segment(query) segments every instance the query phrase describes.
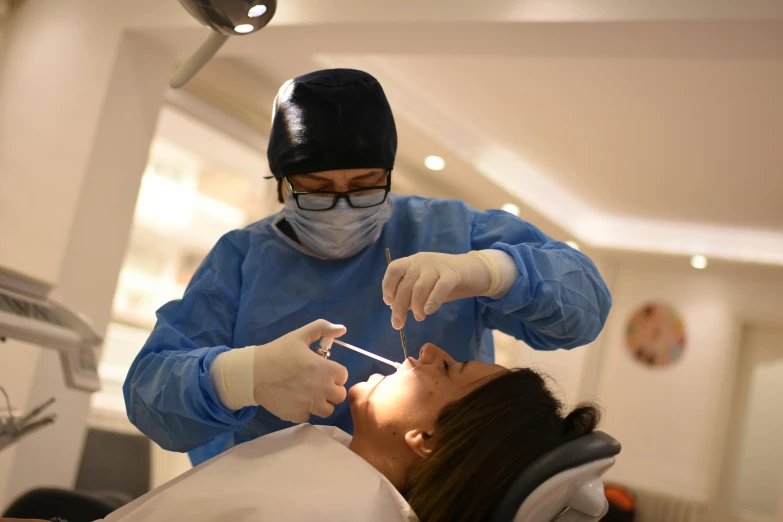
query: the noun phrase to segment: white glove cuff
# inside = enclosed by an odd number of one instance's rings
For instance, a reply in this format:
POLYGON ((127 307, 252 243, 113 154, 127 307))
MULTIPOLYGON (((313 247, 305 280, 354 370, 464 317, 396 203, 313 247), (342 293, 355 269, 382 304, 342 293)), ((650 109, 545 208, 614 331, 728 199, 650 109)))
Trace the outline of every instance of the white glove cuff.
POLYGON ((486 250, 474 251, 488 266, 491 274, 491 285, 485 296, 495 300, 505 297, 509 291, 517 281, 521 274, 512 256, 502 250, 492 249, 484 249, 486 250))
POLYGON ((233 412, 243 407, 256 405, 254 390, 253 364, 255 347, 246 347, 248 348, 233 349, 218 355, 213 362, 209 374, 210 380, 222 405, 233 412))

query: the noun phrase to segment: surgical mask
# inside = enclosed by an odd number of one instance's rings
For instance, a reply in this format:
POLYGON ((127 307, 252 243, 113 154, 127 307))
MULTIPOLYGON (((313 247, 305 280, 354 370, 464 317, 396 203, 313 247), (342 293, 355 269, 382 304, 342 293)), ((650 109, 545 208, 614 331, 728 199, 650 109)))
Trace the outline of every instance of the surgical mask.
POLYGON ((340 198, 334 208, 324 211, 309 211, 298 208, 295 199, 289 194, 285 200, 284 217, 292 227, 301 243, 319 255, 331 259, 346 259, 354 256, 376 241, 380 236, 384 225, 392 215, 394 205, 389 197, 383 204, 367 208, 352 208, 344 198, 340 198))

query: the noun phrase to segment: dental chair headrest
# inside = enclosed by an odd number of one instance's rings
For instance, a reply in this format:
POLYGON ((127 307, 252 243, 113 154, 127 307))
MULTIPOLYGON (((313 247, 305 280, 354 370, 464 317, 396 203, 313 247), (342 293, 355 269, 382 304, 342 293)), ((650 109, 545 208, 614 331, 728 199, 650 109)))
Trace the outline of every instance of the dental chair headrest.
POLYGON ((511 485, 489 517, 488 522, 550 522, 556 518, 560 522, 578 522, 597 521, 605 514, 608 506, 603 489, 602 476, 614 463, 614 458, 622 450, 619 442, 603 432, 594 432, 564 444, 541 457, 523 471, 511 485))

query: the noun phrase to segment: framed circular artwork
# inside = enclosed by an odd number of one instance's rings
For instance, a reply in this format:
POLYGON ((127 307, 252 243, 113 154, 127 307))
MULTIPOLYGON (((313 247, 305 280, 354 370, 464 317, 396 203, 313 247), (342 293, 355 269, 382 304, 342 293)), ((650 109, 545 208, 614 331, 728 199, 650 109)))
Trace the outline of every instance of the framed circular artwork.
POLYGON ((686 338, 683 322, 678 312, 671 306, 660 303, 647 303, 636 311, 629 320, 626 331, 626 346, 633 356, 642 363, 651 366, 666 366, 680 359, 684 351, 686 338))

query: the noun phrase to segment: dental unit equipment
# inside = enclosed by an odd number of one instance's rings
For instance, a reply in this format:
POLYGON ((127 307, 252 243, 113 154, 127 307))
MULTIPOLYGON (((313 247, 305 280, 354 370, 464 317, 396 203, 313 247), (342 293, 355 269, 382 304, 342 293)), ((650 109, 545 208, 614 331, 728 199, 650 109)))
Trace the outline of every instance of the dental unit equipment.
POLYGON ((88 318, 66 305, 57 298, 57 289, 46 283, 41 282, 0 267, 0 346, 6 339, 20 341, 45 348, 52 349, 58 352, 65 382, 68 388, 91 392, 99 390, 98 362, 100 349, 103 343, 103 338, 93 326, 88 318))
POLYGON ((54 423, 56 419, 56 415, 52 414, 36 419, 40 414, 44 410, 56 401, 54 397, 52 397, 22 417, 18 418, 14 416, 8 396, 4 389, 0 386, 0 392, 5 398, 7 410, 7 416, 4 418, 0 415, 0 451, 1 451, 27 435, 43 427, 54 423))
MULTIPOLYGON (((399 332, 404 355, 404 359, 407 359, 407 346, 406 337, 404 331, 404 326, 399 332)), ((386 247, 385 252, 387 263, 387 268, 391 263, 391 258, 390 249, 386 247)))
POLYGON ((316 350, 317 354, 325 358, 329 358, 331 354, 331 349, 332 343, 335 343, 361 354, 389 365, 395 368, 399 368, 401 364, 389 360, 370 352, 336 339, 324 337, 320 340, 319 345, 316 350))

